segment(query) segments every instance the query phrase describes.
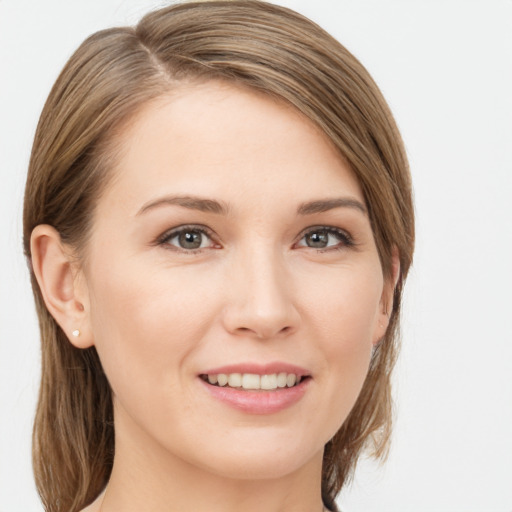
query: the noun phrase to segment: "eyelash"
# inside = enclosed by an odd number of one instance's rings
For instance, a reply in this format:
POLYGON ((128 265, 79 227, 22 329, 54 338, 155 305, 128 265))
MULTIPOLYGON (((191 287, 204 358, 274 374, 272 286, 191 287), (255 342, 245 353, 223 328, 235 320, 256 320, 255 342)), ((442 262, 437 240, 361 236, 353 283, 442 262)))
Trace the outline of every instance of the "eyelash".
MULTIPOLYGON (((215 240, 215 236, 212 230, 202 225, 183 225, 168 231, 159 236, 154 244, 163 246, 167 249, 190 255, 195 255, 201 253, 205 248, 187 249, 176 246, 169 243, 169 241, 183 233, 190 232, 195 232, 204 235, 210 239, 213 244, 216 244, 215 240)), ((324 232, 329 235, 333 235, 339 240, 340 244, 323 248, 318 248, 315 250, 319 253, 334 251, 338 251, 353 247, 356 245, 352 237, 345 231, 339 228, 328 226, 320 226, 311 227, 302 232, 299 239, 300 243, 306 236, 318 232, 324 232)), ((303 245, 299 245, 299 247, 304 247, 314 249, 316 248, 303 245)), ((294 246, 298 245, 298 241, 295 245, 294 246)))
POLYGON ((343 250, 354 247, 356 245, 352 237, 345 231, 339 228, 331 226, 324 226, 320 225, 308 228, 304 231, 301 234, 299 241, 303 240, 306 236, 312 234, 316 232, 325 232, 329 235, 334 235, 338 239, 340 243, 334 246, 330 246, 323 248, 316 248, 317 252, 321 253, 333 251, 338 251, 343 250))
POLYGON ((155 245, 159 245, 165 247, 166 249, 175 251, 189 255, 195 255, 201 253, 206 248, 188 249, 182 248, 175 245, 170 245, 169 241, 183 233, 190 232, 196 232, 207 236, 215 245, 215 235, 210 229, 202 225, 183 225, 167 231, 157 238, 155 245))

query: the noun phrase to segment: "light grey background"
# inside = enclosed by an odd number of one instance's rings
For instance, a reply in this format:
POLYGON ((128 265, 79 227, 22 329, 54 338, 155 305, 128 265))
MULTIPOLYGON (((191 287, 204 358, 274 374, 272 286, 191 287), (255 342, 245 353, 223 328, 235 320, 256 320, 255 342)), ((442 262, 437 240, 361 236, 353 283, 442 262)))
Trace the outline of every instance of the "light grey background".
MULTIPOLYGON (((402 353, 396 377, 397 420, 390 460, 382 469, 366 460, 360 464, 353 484, 338 500, 344 512, 512 512, 512 268, 512 2, 508 0, 285 0, 279 2, 306 14, 330 31, 367 66, 386 96, 401 128, 409 155, 415 187, 418 237, 416 259, 407 288, 402 353)), ((42 510, 32 480, 30 461, 30 436, 38 385, 39 363, 38 333, 27 273, 21 251, 21 220, 23 187, 31 144, 39 112, 57 74, 76 46, 93 31, 117 24, 132 24, 149 9, 164 3, 149 0, 0 0, 0 485, 0 512, 34 512, 42 510)))

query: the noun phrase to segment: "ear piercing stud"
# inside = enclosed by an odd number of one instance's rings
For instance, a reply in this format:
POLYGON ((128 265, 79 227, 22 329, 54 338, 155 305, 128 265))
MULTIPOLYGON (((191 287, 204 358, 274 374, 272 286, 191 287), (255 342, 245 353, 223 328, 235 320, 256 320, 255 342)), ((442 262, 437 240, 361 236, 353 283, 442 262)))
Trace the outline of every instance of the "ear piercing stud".
POLYGON ((72 335, 75 337, 79 337, 81 333, 80 334, 80 330, 76 329, 72 331, 72 335))

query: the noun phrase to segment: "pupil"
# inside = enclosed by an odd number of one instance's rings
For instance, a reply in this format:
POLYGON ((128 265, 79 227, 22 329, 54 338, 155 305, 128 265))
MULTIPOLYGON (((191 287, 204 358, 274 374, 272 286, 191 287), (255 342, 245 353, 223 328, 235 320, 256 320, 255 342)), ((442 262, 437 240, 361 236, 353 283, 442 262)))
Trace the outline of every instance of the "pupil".
POLYGON ((326 232, 318 231, 319 232, 314 232, 307 235, 306 238, 307 245, 310 247, 319 248, 323 248, 327 246, 328 240, 328 235, 326 232))
POLYGON ((187 249, 198 249, 201 245, 201 234, 196 231, 189 231, 179 234, 179 240, 180 246, 187 249))

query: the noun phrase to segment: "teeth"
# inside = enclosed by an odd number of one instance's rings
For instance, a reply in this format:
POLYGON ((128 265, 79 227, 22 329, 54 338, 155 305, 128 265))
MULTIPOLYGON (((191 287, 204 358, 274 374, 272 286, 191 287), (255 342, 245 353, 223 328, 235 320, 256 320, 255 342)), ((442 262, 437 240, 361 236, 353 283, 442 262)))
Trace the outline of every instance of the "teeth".
POLYGON ((242 387, 245 389, 260 389, 260 376, 255 374, 243 374, 243 376, 241 380, 242 382, 242 387))
POLYGON ((291 387, 295 385, 296 381, 296 375, 294 374, 288 374, 286 379, 286 383, 287 387, 291 387))
POLYGON ((210 374, 204 377, 211 385, 226 386, 236 388, 241 388, 249 390, 274 390, 279 388, 292 387, 301 382, 301 377, 294 374, 289 374, 282 372, 278 374, 264 374, 266 375, 233 373, 233 374, 210 374))
POLYGON ((242 374, 236 373, 232 374, 229 374, 228 379, 228 385, 231 387, 240 387, 242 384, 242 374))
POLYGON ((273 374, 269 375, 262 375, 261 378, 260 385, 260 389, 269 390, 276 389, 277 387, 277 376, 276 374, 273 374))
POLYGON ((283 388, 286 387, 287 381, 287 374, 285 373, 279 373, 277 376, 277 385, 279 388, 283 388))

